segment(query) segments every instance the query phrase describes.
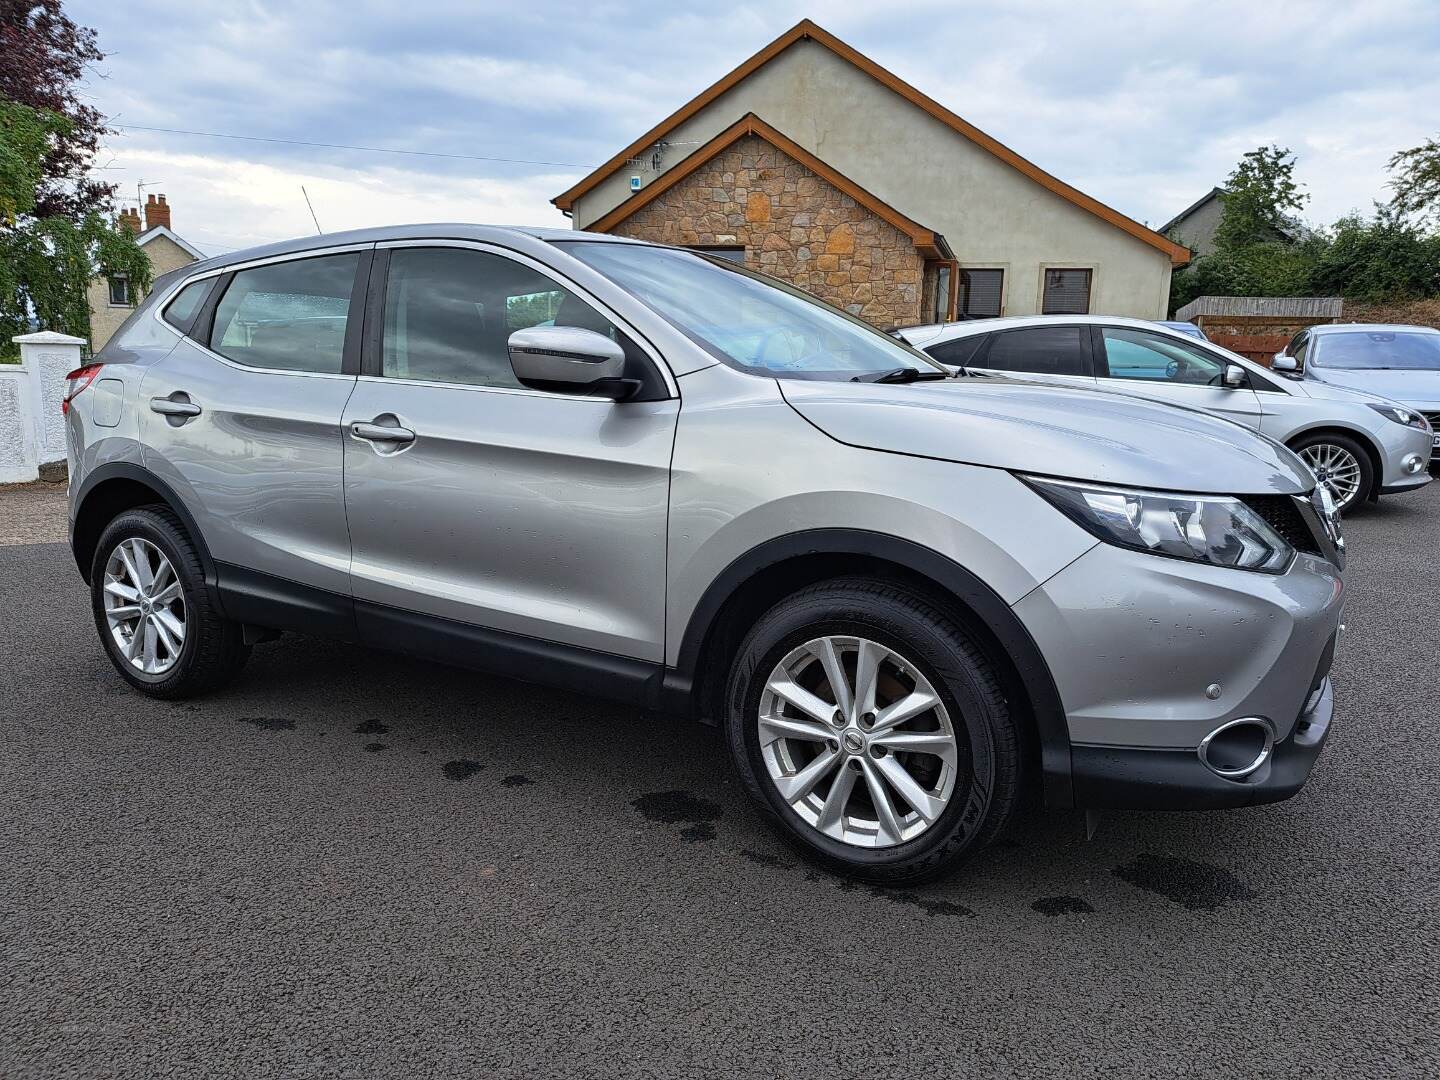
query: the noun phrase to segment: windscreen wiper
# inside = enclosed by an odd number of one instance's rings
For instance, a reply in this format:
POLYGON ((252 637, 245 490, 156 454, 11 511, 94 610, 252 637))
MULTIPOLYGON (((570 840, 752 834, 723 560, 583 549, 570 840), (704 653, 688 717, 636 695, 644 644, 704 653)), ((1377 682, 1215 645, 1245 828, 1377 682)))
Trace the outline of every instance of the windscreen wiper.
POLYGON ((890 383, 906 383, 921 381, 948 379, 952 376, 944 372, 924 370, 911 367, 901 367, 879 373, 853 376, 851 382, 890 383))

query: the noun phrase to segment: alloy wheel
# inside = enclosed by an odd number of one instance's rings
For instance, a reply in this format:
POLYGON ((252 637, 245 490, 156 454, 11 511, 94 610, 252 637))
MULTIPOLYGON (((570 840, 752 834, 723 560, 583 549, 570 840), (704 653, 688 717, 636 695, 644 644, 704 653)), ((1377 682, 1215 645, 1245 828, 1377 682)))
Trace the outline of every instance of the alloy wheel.
POLYGON ((144 538, 132 537, 121 541, 113 550, 105 567, 103 591, 105 615, 113 643, 130 666, 147 675, 162 675, 178 661, 186 636, 186 612, 182 586, 169 560, 157 546, 144 538))
POLYGON ((944 703, 917 666, 891 648, 861 637, 839 635, 816 638, 790 651, 774 668, 763 687, 757 719, 761 751, 771 782, 793 813, 824 835, 859 848, 888 848, 919 837, 941 816, 954 794, 961 767, 962 747, 944 703))
POLYGON ((1318 443, 1301 449, 1300 456, 1312 470, 1319 481, 1329 488, 1339 509, 1346 509, 1359 495, 1362 476, 1361 464, 1350 451, 1341 446, 1324 443, 1318 443))

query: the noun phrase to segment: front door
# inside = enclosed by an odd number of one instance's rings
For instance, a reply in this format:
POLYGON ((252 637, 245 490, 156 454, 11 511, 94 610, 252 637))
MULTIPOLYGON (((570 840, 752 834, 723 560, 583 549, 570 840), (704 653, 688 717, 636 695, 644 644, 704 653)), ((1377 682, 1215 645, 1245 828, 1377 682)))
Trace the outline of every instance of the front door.
POLYGON ((1228 363, 1224 357, 1172 336, 1127 326, 1098 326, 1096 330, 1095 346, 1102 376, 1100 383, 1103 387, 1172 404, 1206 410, 1258 430, 1262 413, 1258 396, 1250 386, 1226 387, 1222 378, 1228 363))
POLYGON ((535 260, 478 244, 395 244, 378 252, 369 311, 380 332, 371 338, 364 371, 345 411, 345 493, 353 555, 353 586, 361 634, 391 645, 410 615, 456 624, 574 646, 646 661, 663 659, 666 532, 670 464, 679 400, 622 402, 526 389, 514 378, 506 344, 512 331, 537 325, 571 325, 608 333, 623 345, 636 363, 654 363, 600 307, 535 260))
POLYGON ((359 358, 359 313, 371 251, 367 248, 274 261, 224 274, 191 333, 146 373, 142 384, 144 465, 174 487, 195 519, 216 563, 222 587, 271 596, 292 596, 295 583, 325 592, 335 601, 323 607, 348 619, 350 545, 346 525, 342 484, 343 444, 340 423, 344 406, 354 387, 359 358))

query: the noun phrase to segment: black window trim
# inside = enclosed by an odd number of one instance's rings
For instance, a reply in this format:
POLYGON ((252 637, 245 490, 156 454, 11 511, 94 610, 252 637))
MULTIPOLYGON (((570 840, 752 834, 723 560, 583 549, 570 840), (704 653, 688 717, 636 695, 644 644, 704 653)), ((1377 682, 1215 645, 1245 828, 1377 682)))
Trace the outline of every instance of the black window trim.
POLYGON ((549 278, 590 305, 634 341, 648 364, 650 376, 638 393, 625 399, 624 404, 674 399, 680 396, 672 374, 651 342, 630 323, 582 285, 528 253, 496 243, 458 238, 435 237, 379 241, 376 245, 364 315, 365 327, 362 352, 357 370, 361 377, 389 382, 497 393, 522 394, 577 401, 598 401, 615 405, 611 399, 521 387, 507 387, 425 380, 403 380, 383 375, 383 328, 390 253, 399 248, 453 248, 487 253, 515 261, 549 278))
POLYGON ((1008 369, 989 368, 985 362, 996 339, 1003 334, 1012 334, 1033 330, 1069 326, 1075 327, 1079 332, 1079 341, 1089 374, 1065 375, 1055 375, 1039 372, 1012 372, 1016 374, 1048 375, 1052 377, 1075 378, 1098 378, 1098 370, 1093 342, 1093 335, 1084 332, 1087 324, 1066 321, 1058 317, 1055 321, 1038 322, 1024 326, 993 330, 988 333, 988 338, 967 366, 1003 373, 1008 369))

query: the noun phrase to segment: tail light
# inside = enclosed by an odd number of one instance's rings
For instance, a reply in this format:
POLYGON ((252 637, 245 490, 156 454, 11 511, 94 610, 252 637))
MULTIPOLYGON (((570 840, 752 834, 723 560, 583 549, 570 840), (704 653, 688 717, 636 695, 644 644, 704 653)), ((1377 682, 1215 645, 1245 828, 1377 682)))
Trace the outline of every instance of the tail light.
POLYGON ((81 367, 72 371, 65 376, 67 387, 61 406, 62 415, 68 415, 71 401, 94 381, 101 371, 103 364, 93 363, 81 367))

